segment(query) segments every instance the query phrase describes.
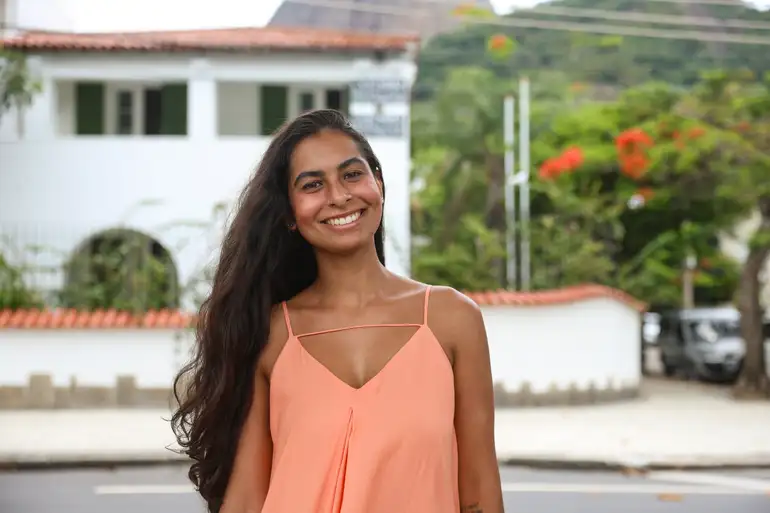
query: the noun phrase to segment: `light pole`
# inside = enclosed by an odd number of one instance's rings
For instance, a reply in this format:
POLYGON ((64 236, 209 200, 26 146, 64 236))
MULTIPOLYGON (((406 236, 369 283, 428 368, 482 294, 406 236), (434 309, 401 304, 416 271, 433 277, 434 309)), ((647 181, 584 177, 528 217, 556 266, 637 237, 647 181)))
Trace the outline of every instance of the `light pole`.
POLYGON ((529 291, 531 287, 531 256, 530 203, 530 125, 530 84, 528 78, 522 77, 519 82, 520 125, 519 148, 520 167, 519 172, 521 176, 520 196, 521 238, 521 287, 523 291, 529 291))
POLYGON ((506 224, 506 252, 507 256, 506 269, 506 282, 508 290, 517 290, 516 228, 515 189, 515 156, 514 152, 515 134, 515 101, 513 95, 508 94, 504 100, 504 133, 505 155, 504 165, 505 177, 505 198, 506 224))
POLYGON ((530 232, 530 189, 529 185, 530 171, 529 82, 526 77, 519 80, 519 171, 515 170, 515 100, 512 94, 506 95, 504 101, 504 133, 505 155, 504 165, 505 177, 506 245, 507 258, 506 267, 506 282, 509 290, 517 290, 518 273, 517 264, 521 266, 521 289, 527 291, 531 289, 530 232), (520 261, 517 257, 516 237, 517 233, 517 217, 515 201, 516 186, 519 186, 519 213, 521 224, 521 236, 520 261))

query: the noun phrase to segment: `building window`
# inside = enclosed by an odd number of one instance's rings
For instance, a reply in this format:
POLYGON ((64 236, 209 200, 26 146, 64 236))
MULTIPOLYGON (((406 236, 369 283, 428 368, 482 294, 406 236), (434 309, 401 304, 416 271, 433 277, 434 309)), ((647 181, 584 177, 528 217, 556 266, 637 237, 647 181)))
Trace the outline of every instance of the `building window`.
POLYGON ((261 87, 261 93, 260 97, 261 101, 261 134, 267 136, 271 135, 286 121, 288 110, 288 88, 284 86, 278 86, 270 85, 261 87))
POLYGON ((155 86, 142 84, 78 83, 75 90, 75 116, 76 134, 81 135, 177 135, 182 136, 187 134, 187 84, 183 83, 155 86))
POLYGON ((348 100, 347 89, 327 89, 325 92, 326 108, 337 110, 346 115, 348 114, 348 100))
POLYGON ((83 83, 77 83, 75 89, 75 131, 77 135, 104 135, 104 104, 105 100, 104 87, 103 83, 85 82, 83 83))
POLYGON ((315 96, 313 92, 304 92, 300 94, 299 99, 300 112, 306 112, 314 109, 315 100, 315 96))
POLYGON ((143 90, 144 95, 143 122, 144 120, 143 133, 146 135, 160 135, 162 132, 162 98, 161 89, 157 88, 143 90))
POLYGON ((347 115, 348 111, 348 99, 347 88, 343 87, 325 89, 320 87, 314 87, 306 85, 293 86, 264 85, 260 86, 260 114, 261 128, 260 133, 268 137, 285 122, 287 118, 293 118, 305 112, 318 108, 326 108, 338 110, 347 115))
POLYGON ((118 91, 117 112, 117 120, 116 133, 120 135, 128 135, 133 134, 134 118, 133 109, 134 111, 134 94, 130 91, 118 91))
POLYGON ((341 110, 342 101, 341 96, 341 91, 337 90, 326 90, 326 100, 327 108, 337 110, 341 110))

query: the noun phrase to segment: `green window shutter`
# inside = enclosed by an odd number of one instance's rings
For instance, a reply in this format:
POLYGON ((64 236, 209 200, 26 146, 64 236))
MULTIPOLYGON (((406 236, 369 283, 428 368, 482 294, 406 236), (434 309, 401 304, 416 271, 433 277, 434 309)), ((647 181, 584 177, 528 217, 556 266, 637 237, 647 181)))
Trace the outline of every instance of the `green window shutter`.
POLYGON ((76 112, 76 135, 104 135, 104 85, 101 83, 76 83, 75 90, 76 112))
POLYGON ((337 110, 347 116, 349 112, 349 89, 347 86, 339 89, 330 89, 326 90, 326 108, 337 110))
POLYGON ((272 135, 284 122, 287 118, 288 114, 288 89, 284 86, 261 86, 261 134, 267 136, 272 135))
POLYGON ((349 86, 344 86, 341 91, 342 95, 342 99, 341 112, 347 117, 349 117, 350 109, 350 90, 349 86))
POLYGON ((161 87, 161 124, 160 133, 164 135, 187 135, 188 103, 187 99, 188 95, 187 84, 182 83, 180 84, 167 84, 161 87))

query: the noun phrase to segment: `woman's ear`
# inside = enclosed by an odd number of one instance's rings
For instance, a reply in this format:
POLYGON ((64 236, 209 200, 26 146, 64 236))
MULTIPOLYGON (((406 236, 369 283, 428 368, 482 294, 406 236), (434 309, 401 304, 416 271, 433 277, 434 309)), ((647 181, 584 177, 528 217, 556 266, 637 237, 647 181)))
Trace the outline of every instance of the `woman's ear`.
POLYGON ((384 202, 384 185, 381 171, 379 169, 374 171, 374 176, 380 192, 381 197, 384 202))

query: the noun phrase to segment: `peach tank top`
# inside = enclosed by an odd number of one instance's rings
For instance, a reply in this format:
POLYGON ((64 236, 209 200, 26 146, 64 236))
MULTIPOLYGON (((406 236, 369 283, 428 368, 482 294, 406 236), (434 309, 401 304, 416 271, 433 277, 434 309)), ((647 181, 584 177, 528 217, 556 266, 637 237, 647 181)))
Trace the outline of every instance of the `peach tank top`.
POLYGON ((270 427, 274 447, 271 479, 263 513, 459 513, 459 498, 457 480, 457 445, 454 427, 454 385, 451 364, 427 323, 429 288, 425 292, 423 324, 360 325, 297 335, 293 333, 286 303, 282 305, 288 329, 288 340, 273 368, 270 390, 270 427), (305 350, 299 338, 344 330, 414 326, 418 330, 374 377, 358 389, 341 380, 305 350))

